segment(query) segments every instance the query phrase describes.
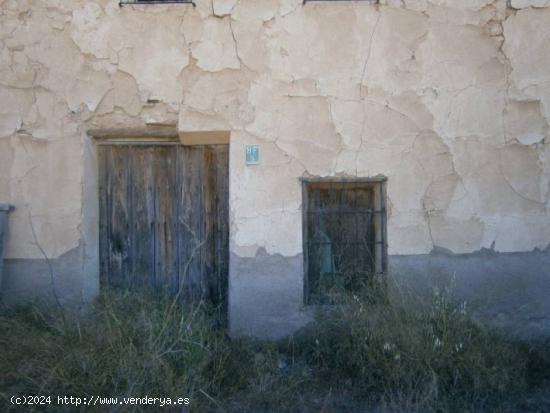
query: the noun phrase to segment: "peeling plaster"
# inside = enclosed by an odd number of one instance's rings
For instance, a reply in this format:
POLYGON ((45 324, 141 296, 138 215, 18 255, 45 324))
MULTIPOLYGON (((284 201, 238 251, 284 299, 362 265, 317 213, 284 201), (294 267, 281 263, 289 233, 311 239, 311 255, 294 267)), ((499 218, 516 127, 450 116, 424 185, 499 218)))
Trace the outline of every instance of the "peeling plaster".
MULTIPOLYGON (((267 253, 294 256, 301 253, 301 195, 298 177, 304 174, 370 176, 381 174, 388 176, 390 254, 425 254, 438 247, 462 254, 493 246, 496 251, 528 251, 550 244, 548 208, 550 204, 550 79, 548 69, 550 65, 550 7, 547 0, 513 0, 509 9, 506 0, 382 0, 378 6, 366 2, 341 4, 303 4, 298 0, 214 0, 191 7, 168 5, 119 8, 113 1, 55 3, 44 5, 5 0, 0 15, 0 140, 2 148, 0 191, 10 201, 42 212, 37 217, 40 236, 47 240, 53 258, 75 247, 80 237, 83 137, 88 128, 136 127, 148 123, 175 124, 185 131, 231 130, 231 249, 250 257, 263 247, 267 253), (244 165, 242 147, 250 142, 260 145, 262 161, 255 169, 244 165), (55 192, 63 182, 63 196, 44 195, 43 187, 55 192)), ((22 211, 12 217, 8 255, 14 258, 37 258, 22 211)))

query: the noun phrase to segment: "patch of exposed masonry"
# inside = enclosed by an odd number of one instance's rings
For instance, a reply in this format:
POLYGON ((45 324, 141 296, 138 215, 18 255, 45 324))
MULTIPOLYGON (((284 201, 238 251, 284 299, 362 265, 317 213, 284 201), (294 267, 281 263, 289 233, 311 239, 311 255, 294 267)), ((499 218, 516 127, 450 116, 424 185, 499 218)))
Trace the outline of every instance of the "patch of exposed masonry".
POLYGON ((80 165, 87 129, 175 124, 183 131, 232 130, 231 215, 232 252, 241 256, 255 256, 259 247, 271 254, 295 256, 301 252, 301 193, 297 177, 307 174, 326 176, 388 176, 390 254, 425 254, 438 247, 462 254, 488 248, 503 252, 532 250, 550 245, 550 73, 550 0, 478 0, 466 2, 418 0, 382 0, 380 6, 366 3, 302 5, 302 0, 214 0, 198 3, 196 8, 181 6, 134 6, 121 8, 113 1, 57 3, 49 7, 13 0, 0 0, 0 197, 17 204, 7 256, 14 258, 37 258, 40 254, 32 240, 27 214, 31 209, 38 237, 53 258, 78 246, 81 235, 84 174, 80 165), (262 164, 254 169, 244 167, 242 147, 245 143, 261 143, 262 164), (43 190, 62 187, 62 193, 43 190))

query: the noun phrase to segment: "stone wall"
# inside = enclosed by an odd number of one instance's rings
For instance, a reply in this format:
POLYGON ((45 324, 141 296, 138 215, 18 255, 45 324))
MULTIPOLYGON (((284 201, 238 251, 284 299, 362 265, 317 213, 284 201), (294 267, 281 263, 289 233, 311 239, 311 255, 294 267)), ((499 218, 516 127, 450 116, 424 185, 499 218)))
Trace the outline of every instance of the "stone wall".
MULTIPOLYGON (((519 279, 534 290, 525 300, 550 284, 550 269, 536 267, 550 244, 550 0, 391 0, 372 2, 314 2, 303 5, 301 0, 196 0, 198 5, 144 5, 119 7, 117 0, 0 0, 0 200, 18 206, 10 218, 3 296, 15 300, 48 292, 49 275, 38 242, 57 269, 61 298, 87 301, 97 293, 97 217, 94 148, 86 133, 90 129, 140 127, 153 124, 178 125, 180 132, 231 131, 230 191, 231 231, 230 314, 233 331, 279 337, 297 328, 310 318, 302 303, 301 176, 387 176, 389 254, 394 274, 418 271, 434 251, 443 251, 448 263, 485 249, 506 261, 508 254, 525 253, 525 270, 501 276, 513 281, 519 279), (257 167, 244 165, 244 144, 260 144, 261 162, 257 167)), ((499 265, 482 267, 457 265, 481 279, 498 270, 499 265)), ((457 273, 450 263, 446 273, 457 273)))

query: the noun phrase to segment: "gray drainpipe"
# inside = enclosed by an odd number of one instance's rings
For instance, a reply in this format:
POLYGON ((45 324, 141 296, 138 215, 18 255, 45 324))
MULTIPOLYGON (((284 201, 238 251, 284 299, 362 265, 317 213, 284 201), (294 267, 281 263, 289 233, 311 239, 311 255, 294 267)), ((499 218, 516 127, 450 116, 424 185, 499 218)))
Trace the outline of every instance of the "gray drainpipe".
POLYGON ((3 262, 5 235, 7 231, 8 217, 9 212, 14 209, 13 205, 5 203, 0 203, 0 292, 1 290, 2 284, 3 262))

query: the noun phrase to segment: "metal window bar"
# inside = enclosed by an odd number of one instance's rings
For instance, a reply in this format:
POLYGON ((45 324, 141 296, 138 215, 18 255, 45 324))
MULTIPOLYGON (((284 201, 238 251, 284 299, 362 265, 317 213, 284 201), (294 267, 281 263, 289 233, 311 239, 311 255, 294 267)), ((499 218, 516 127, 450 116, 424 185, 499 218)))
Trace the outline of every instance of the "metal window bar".
POLYGON ((315 2, 368 2, 374 4, 378 4, 379 2, 379 0, 303 0, 303 4, 305 5, 306 3, 315 2))
POLYGON ((151 4, 190 4, 196 7, 195 1, 191 0, 120 0, 119 2, 119 6, 121 7, 125 5, 137 5, 144 4, 142 5, 151 4))

